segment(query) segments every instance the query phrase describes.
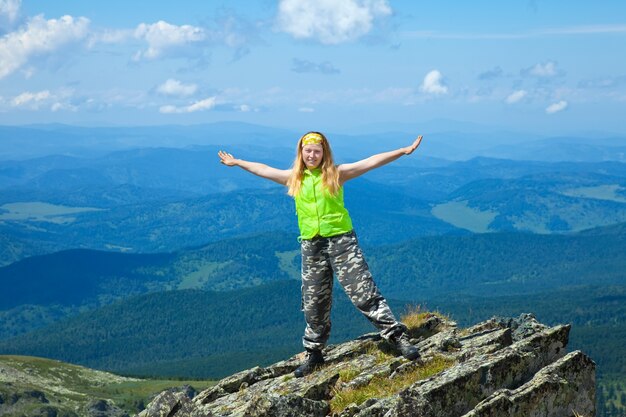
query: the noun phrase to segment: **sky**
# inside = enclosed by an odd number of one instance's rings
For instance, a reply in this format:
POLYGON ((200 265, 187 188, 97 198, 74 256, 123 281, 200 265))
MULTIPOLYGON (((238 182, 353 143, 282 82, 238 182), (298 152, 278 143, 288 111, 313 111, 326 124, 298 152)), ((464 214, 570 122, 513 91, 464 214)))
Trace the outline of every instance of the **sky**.
POLYGON ((189 124, 235 121, 303 130, 356 130, 374 126, 414 125, 432 120, 462 121, 507 130, 565 134, 593 132, 626 135, 626 2, 622 0, 483 1, 359 0, 315 0, 168 1, 0 0, 0 125, 59 123, 94 126, 189 124))

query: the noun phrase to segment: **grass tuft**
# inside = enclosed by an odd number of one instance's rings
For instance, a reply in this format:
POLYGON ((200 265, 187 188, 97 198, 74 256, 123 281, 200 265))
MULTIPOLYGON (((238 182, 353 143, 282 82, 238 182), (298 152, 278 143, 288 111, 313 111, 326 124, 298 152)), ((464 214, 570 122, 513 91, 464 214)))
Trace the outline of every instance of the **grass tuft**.
POLYGON ((415 330, 420 328, 426 321, 426 320, 434 315, 433 313, 422 310, 420 305, 408 307, 407 312, 401 316, 401 321, 407 326, 409 330, 415 330))
POLYGON ((453 366, 456 361, 440 356, 436 356, 431 360, 392 379, 385 377, 374 377, 368 385, 357 388, 340 390, 336 390, 330 403, 331 413, 339 413, 352 403, 359 405, 372 398, 384 398, 396 394, 411 385, 417 381, 427 378, 453 366))
POLYGON ((428 319, 435 316, 440 318, 445 321, 453 321, 450 316, 439 311, 430 311, 422 310, 422 307, 419 305, 408 305, 406 311, 401 317, 401 321, 407 326, 409 330, 417 330, 421 328, 428 319))
POLYGON ((395 357, 389 349, 388 344, 382 343, 384 344, 371 343, 367 348, 364 353, 375 357, 375 363, 380 364, 389 361, 395 357))
POLYGON ((339 376, 341 381, 345 383, 352 381, 352 380, 358 376, 361 372, 362 371, 357 368, 353 367, 348 367, 350 368, 343 369, 339 371, 339 376))

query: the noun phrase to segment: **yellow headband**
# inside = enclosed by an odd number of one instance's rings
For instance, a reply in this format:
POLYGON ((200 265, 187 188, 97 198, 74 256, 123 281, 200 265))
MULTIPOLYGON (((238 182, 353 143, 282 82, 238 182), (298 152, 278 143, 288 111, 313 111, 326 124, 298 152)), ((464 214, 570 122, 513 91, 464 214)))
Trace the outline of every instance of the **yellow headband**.
POLYGON ((311 132, 312 133, 307 133, 302 139, 302 146, 314 144, 318 144, 322 143, 323 139, 321 135, 319 133, 311 132))

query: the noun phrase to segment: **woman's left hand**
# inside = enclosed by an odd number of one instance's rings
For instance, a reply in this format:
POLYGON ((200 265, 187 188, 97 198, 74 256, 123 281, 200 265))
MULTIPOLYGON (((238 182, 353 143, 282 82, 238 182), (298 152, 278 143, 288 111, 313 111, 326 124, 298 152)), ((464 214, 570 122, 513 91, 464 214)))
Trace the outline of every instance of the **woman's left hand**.
POLYGON ((423 136, 421 135, 419 135, 415 141, 414 140, 413 144, 405 148, 404 147, 404 152, 406 155, 410 155, 420 144, 422 140, 423 136))

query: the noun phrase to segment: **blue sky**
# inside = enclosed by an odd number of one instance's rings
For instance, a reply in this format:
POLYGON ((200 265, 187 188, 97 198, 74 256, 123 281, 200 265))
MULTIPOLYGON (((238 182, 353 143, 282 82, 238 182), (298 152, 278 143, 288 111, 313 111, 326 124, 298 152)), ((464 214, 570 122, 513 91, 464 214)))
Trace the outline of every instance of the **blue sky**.
POLYGON ((626 134, 626 1, 458 1, 330 0, 186 1, 168 2, 111 0, 107 2, 0 0, 0 124, 62 123, 88 125, 190 124, 232 120, 301 130, 322 129, 350 130, 373 124, 415 124, 434 119, 460 120, 517 131, 568 133, 602 132, 626 134))

